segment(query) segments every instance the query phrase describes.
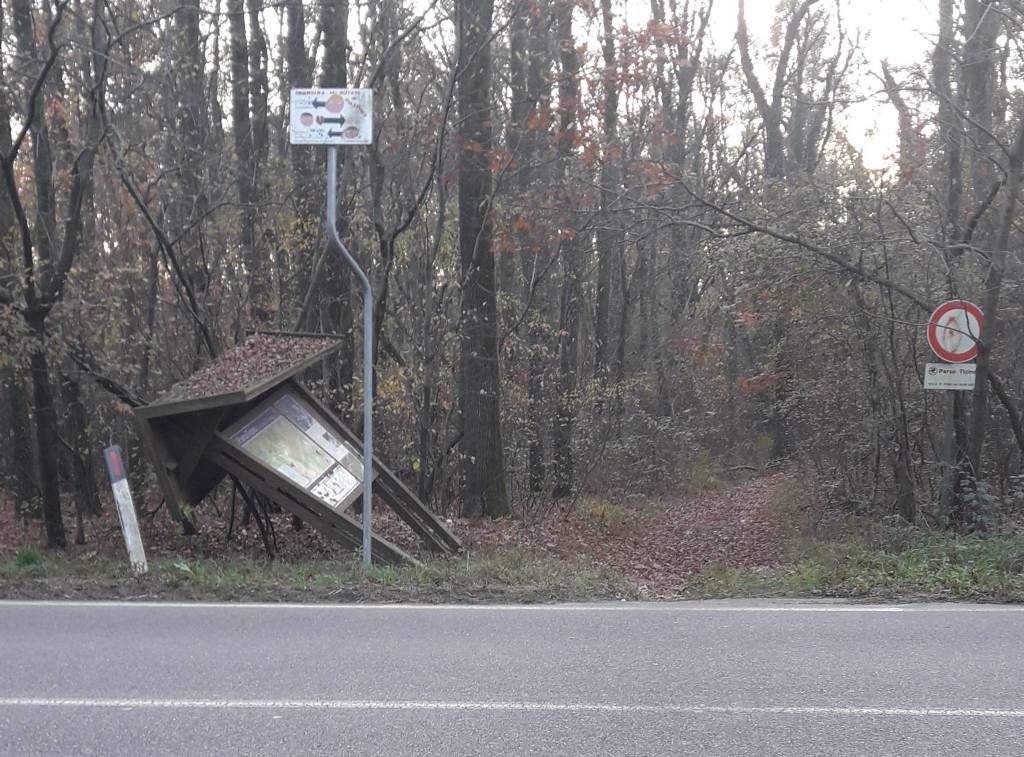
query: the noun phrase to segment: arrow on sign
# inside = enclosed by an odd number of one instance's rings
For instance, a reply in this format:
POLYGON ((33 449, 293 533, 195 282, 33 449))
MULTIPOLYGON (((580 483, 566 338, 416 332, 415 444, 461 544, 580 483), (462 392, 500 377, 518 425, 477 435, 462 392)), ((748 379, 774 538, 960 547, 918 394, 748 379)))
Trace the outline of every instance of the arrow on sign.
POLYGON ((314 98, 312 102, 312 107, 317 108, 323 107, 327 104, 326 100, 322 101, 314 98))
POLYGON ((325 117, 320 118, 322 123, 336 123, 339 125, 345 124, 345 117, 339 116, 335 118, 325 117))
POLYGON ((344 132, 340 131, 337 131, 331 130, 328 132, 328 136, 333 137, 339 137, 344 136, 344 132))

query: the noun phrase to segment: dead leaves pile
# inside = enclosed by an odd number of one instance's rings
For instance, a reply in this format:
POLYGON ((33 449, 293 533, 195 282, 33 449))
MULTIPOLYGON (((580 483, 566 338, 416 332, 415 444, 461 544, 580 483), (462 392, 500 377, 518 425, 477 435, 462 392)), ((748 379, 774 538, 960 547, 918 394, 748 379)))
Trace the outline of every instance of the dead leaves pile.
POLYGON ((570 513, 531 523, 510 519, 495 521, 456 521, 456 531, 468 547, 478 549, 514 547, 549 557, 586 561, 620 573, 637 582, 642 595, 652 597, 672 596, 680 591, 699 572, 717 566, 748 568, 778 564, 784 557, 787 530, 780 519, 779 493, 786 490, 787 473, 777 473, 717 490, 679 498, 664 497, 638 505, 624 504, 614 506, 585 499, 570 513), (626 517, 602 517, 608 512, 626 517))
MULTIPOLYGON (((658 598, 675 596, 700 572, 716 566, 747 568, 776 565, 784 560, 789 530, 782 520, 789 508, 779 500, 792 490, 787 472, 782 472, 694 495, 622 503, 583 498, 571 512, 556 514, 538 521, 449 519, 448 525, 471 552, 512 548, 537 557, 587 563, 613 571, 636 583, 641 597, 658 598)), ((225 539, 228 509, 223 499, 216 509, 206 503, 197 513, 198 534, 187 538, 163 511, 142 519, 147 555, 204 558, 262 554, 261 540, 254 521, 241 528, 241 501, 237 502, 236 520, 231 541, 225 539)), ((344 557, 344 550, 309 526, 294 531, 287 513, 272 514, 280 559, 301 560, 344 557)), ((68 554, 101 555, 120 560, 125 553, 112 504, 108 503, 102 516, 86 521, 88 543, 80 547, 69 545, 68 554)), ((417 557, 428 558, 414 533, 391 512, 381 506, 374 514, 374 531, 417 557)), ((12 520, 8 503, 0 513, 0 557, 28 543, 42 543, 41 528, 30 529, 30 534, 12 520)), ((68 524, 73 523, 73 514, 67 508, 68 524)), ((153 490, 149 498, 158 500, 153 490)))

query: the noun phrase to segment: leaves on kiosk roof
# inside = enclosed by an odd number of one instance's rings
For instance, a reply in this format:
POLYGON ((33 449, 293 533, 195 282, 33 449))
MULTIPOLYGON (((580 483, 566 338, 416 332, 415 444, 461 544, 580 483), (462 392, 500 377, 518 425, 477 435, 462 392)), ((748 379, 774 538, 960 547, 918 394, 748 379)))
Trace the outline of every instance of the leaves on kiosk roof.
POLYGON ((152 404, 166 404, 194 400, 239 392, 288 371, 297 365, 338 344, 334 337, 274 334, 254 334, 224 353, 189 377, 179 382, 158 397, 152 404))

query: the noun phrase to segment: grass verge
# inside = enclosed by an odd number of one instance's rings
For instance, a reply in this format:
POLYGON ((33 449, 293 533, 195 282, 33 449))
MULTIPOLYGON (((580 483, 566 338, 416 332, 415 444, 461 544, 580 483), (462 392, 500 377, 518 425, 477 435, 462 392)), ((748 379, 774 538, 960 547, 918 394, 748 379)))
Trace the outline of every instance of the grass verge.
MULTIPOLYGON (((319 602, 542 602, 637 599, 652 595, 639 591, 637 582, 612 570, 578 562, 539 557, 525 550, 499 549, 456 559, 437 559, 418 566, 377 566, 367 572, 354 560, 269 561, 248 557, 189 560, 162 557, 151 562, 147 576, 131 577, 125 562, 86 556, 67 558, 27 547, 0 560, 0 598, 104 598, 319 602)), ((889 601, 931 599, 1006 602, 1024 602, 1024 535, 962 536, 929 533, 909 528, 865 524, 846 530, 843 537, 806 544, 787 564, 773 567, 739 568, 727 565, 712 566, 688 580, 679 590, 656 595, 695 598, 730 597, 838 597, 889 601)))
POLYGON ((26 559, 20 552, 0 565, 0 598, 78 598, 207 599, 245 601, 304 601, 545 602, 635 598, 636 591, 629 582, 612 572, 580 564, 534 558, 514 549, 485 554, 431 561, 421 566, 376 566, 365 572, 358 561, 314 561, 302 562, 270 561, 241 557, 205 560, 159 559, 151 562, 149 574, 133 578, 124 563, 96 558, 72 560, 37 554, 26 559))
POLYGON ((969 536, 939 535, 900 531, 888 544, 866 536, 812 544, 793 565, 770 569, 738 570, 724 566, 703 571, 687 588, 686 595, 696 597, 763 596, 817 596, 890 600, 939 599, 1004 602, 1024 602, 1024 536, 969 536))

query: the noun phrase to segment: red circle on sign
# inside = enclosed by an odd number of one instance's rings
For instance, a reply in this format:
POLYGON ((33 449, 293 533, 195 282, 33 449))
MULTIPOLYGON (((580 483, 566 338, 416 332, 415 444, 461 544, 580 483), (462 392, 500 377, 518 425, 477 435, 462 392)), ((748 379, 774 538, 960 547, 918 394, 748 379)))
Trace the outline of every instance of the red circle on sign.
POLYGON ((974 359, 978 353, 977 340, 980 335, 983 319, 983 312, 975 304, 961 300, 953 300, 942 304, 931 315, 927 329, 927 336, 929 344, 934 353, 942 360, 953 363, 963 363, 974 359))

